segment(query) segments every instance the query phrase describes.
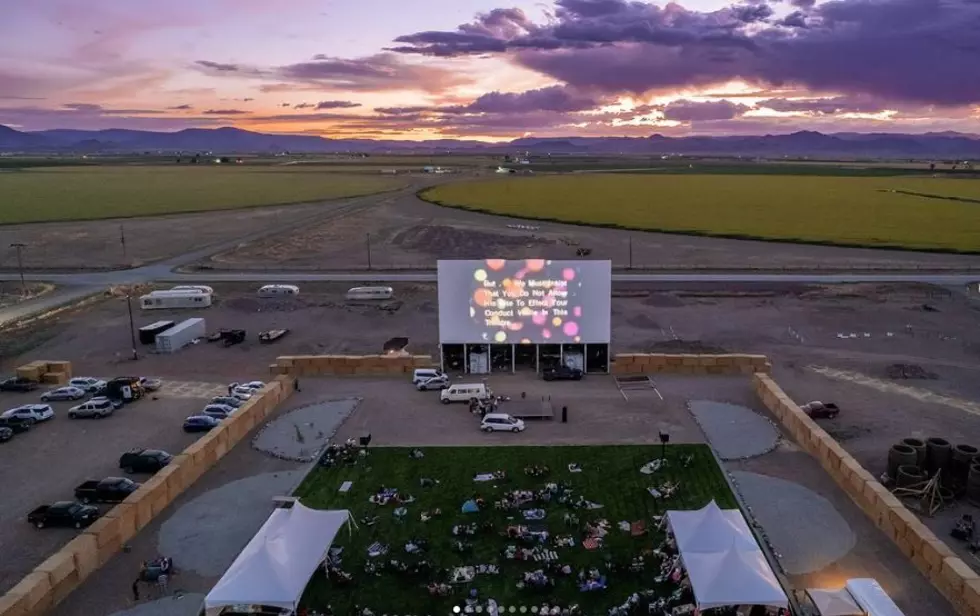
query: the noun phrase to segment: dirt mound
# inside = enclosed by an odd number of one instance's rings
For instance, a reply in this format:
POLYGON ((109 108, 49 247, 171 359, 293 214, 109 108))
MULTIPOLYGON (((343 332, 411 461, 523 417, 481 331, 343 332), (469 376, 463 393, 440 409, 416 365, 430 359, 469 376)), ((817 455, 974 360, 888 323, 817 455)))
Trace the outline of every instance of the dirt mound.
POLYGON ((291 312, 300 310, 306 307, 305 303, 294 300, 284 300, 262 299, 243 297, 238 298, 232 298, 222 302, 223 305, 233 310, 240 312, 258 313, 259 312, 291 312))
POLYGON ((934 380, 939 378, 937 374, 926 370, 922 366, 911 364, 892 364, 886 367, 886 375, 891 379, 906 379, 929 380, 934 380))
POLYGON ((498 234, 447 226, 429 226, 417 225, 398 232, 392 239, 391 243, 404 249, 437 255, 445 258, 482 259, 488 254, 500 254, 504 249, 525 248, 536 248, 555 245, 555 241, 533 235, 515 234, 498 234))

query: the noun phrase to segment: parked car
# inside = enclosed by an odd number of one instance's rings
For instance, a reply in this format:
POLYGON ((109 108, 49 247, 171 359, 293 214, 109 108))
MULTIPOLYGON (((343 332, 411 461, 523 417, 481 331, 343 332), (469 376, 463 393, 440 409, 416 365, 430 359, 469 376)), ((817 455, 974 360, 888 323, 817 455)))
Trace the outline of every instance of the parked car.
POLYGON ((450 380, 448 376, 444 374, 431 377, 427 379, 420 381, 416 386, 419 391, 438 390, 447 389, 450 385, 450 380))
POLYGON ((91 480, 83 482, 75 490, 75 498, 86 504, 95 502, 104 503, 119 503, 139 488, 140 484, 126 478, 114 477, 109 477, 101 480, 91 480))
POLYGON ((235 410, 221 405, 209 405, 203 409, 200 414, 212 417, 221 420, 228 418, 232 413, 235 410))
POLYGON ((106 397, 107 396, 95 396, 88 401, 91 402, 100 402, 107 401, 117 410, 123 407, 125 403, 122 399, 106 397))
POLYGON ((14 431, 10 428, 6 427, 0 427, 0 443, 8 441, 12 439, 14 435, 14 431))
POLYGON ((220 404, 229 406, 235 408, 241 407, 245 402, 241 400, 232 396, 218 396, 211 399, 210 404, 220 404))
POLYGON ((136 449, 125 453, 120 457, 119 464, 119 468, 130 474, 135 473, 154 473, 160 470, 169 464, 172 460, 173 456, 167 452, 161 450, 149 449, 136 449))
POLYGON ((230 385, 233 389, 238 388, 242 388, 254 391, 263 388, 265 385, 265 383, 261 381, 252 381, 245 383, 231 383, 230 385))
POLYGON ((220 420, 216 418, 206 415, 194 415, 186 418, 183 424, 183 430, 188 433, 199 432, 205 432, 209 431, 220 424, 220 420))
POLYGON ((573 380, 577 381, 582 379, 583 375, 583 370, 562 365, 551 368, 546 368, 543 372, 542 376, 545 381, 566 380, 573 380))
POLYGON ((106 381, 92 377, 76 377, 69 380, 68 385, 73 387, 77 387, 89 392, 93 393, 106 386, 106 381))
POLYGON ((49 505, 44 505, 36 508, 28 514, 28 522, 40 529, 49 526, 65 526, 80 529, 90 525, 99 517, 99 511, 97 507, 70 501, 59 501, 49 505))
POLYGON ((54 417, 54 412, 51 406, 46 404, 27 404, 7 410, 0 417, 1 418, 18 418, 24 420, 32 420, 32 423, 47 421, 54 417))
POLYGON ((112 415, 115 409, 111 401, 106 398, 97 398, 73 407, 69 409, 68 414, 69 418, 73 419, 90 418, 101 419, 112 415))
POLYGON ((27 432, 34 423, 34 419, 27 419, 20 417, 4 417, 0 416, 0 428, 10 429, 15 434, 27 432))
POLYGON ((147 391, 154 391, 159 390, 163 383, 163 380, 159 378, 153 377, 139 377, 139 384, 147 391))
POLYGON ((495 413, 489 413, 483 417, 481 424, 481 430, 488 432, 502 431, 513 432, 522 432, 525 428, 524 422, 507 414, 495 413))
POLYGON ((69 386, 55 389, 42 394, 40 398, 42 402, 73 400, 79 400, 85 398, 87 394, 86 390, 76 387, 69 386))
POLYGON ((835 403, 825 403, 818 401, 813 401, 801 406, 801 408, 811 419, 834 419, 840 412, 840 408, 835 403))
POLYGON ((38 388, 38 384, 33 381, 19 377, 11 377, 0 382, 0 391, 23 392, 29 392, 38 388))
POLYGON ((254 390, 253 390, 239 386, 232 389, 231 394, 234 397, 240 400, 245 401, 249 400, 254 394, 254 390))

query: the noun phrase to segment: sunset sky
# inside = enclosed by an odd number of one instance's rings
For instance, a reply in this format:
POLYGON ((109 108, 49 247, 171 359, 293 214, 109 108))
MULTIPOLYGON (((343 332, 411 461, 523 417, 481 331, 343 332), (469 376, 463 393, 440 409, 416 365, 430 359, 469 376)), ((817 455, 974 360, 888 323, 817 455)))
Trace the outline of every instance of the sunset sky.
POLYGON ((180 0, 33 0, 6 2, 0 15, 0 123, 20 130, 129 128, 156 130, 227 126, 270 132, 317 134, 321 136, 408 139, 466 138, 496 140, 528 136, 616 136, 789 133, 798 130, 919 133, 946 130, 980 134, 980 0, 686 0, 676 3, 617 0, 180 0))

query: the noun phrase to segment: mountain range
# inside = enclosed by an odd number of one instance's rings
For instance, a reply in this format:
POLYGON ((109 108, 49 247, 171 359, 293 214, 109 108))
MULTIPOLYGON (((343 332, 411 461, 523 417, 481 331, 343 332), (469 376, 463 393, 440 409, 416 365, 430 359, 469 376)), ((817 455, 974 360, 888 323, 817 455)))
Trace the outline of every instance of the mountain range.
POLYGON ((534 154, 617 155, 709 155, 773 157, 851 158, 980 159, 980 135, 951 132, 918 134, 868 133, 824 133, 805 131, 778 135, 669 137, 657 134, 646 137, 607 137, 521 138, 505 143, 489 143, 471 140, 404 141, 359 139, 333 139, 310 135, 266 134, 229 127, 210 129, 188 129, 172 132, 111 129, 94 131, 66 129, 23 132, 0 124, 0 152, 17 153, 105 154, 150 153, 154 154, 207 152, 214 154, 279 153, 363 153, 367 154, 448 153, 498 153, 529 152, 534 154))

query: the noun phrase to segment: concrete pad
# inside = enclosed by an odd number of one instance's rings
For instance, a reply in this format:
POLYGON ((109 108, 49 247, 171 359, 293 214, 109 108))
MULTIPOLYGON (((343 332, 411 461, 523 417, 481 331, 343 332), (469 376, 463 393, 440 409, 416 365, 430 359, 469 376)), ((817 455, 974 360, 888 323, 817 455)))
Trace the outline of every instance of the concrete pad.
POLYGON ((302 470, 262 474, 231 482, 203 494, 182 506, 161 526, 158 537, 159 553, 173 557, 177 568, 183 571, 192 571, 204 576, 220 577, 274 509, 272 498, 290 494, 304 476, 302 470))
POLYGON ((255 449, 282 459, 298 461, 311 461, 315 459, 343 422, 357 407, 361 400, 354 398, 318 402, 291 410, 269 423, 253 438, 252 445, 255 449))
POLYGON ((712 447, 723 460, 743 459, 758 456, 772 451, 778 443, 779 433, 768 419, 746 407, 707 400, 691 400, 688 406, 712 447))
POLYGON ((156 600, 138 604, 130 609, 114 612, 109 616, 197 616, 205 598, 205 594, 187 594, 164 597, 156 600))
POLYGON ((795 575, 816 572, 844 557, 856 545, 856 535, 848 524, 829 501, 818 494, 798 484, 774 477, 743 471, 732 471, 731 475, 756 521, 761 524, 774 550, 778 553, 781 565, 788 574, 795 575))

